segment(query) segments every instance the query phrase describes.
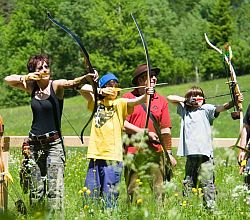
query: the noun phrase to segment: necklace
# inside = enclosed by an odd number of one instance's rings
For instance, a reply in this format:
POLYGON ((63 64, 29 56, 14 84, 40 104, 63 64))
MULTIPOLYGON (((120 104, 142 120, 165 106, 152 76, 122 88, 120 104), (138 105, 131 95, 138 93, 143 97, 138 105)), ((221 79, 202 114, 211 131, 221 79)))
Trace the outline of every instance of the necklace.
POLYGON ((47 85, 48 86, 43 89, 39 87, 39 89, 35 91, 35 98, 39 100, 43 100, 47 99, 50 95, 50 83, 47 85))

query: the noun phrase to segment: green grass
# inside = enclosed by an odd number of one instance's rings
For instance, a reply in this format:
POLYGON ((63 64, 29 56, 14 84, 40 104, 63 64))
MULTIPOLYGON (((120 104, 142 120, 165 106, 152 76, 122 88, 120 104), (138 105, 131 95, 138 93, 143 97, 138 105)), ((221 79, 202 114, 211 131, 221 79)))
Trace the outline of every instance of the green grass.
MULTIPOLYGON (((66 119, 67 118, 79 135, 82 128, 90 116, 90 112, 87 111, 86 102, 83 97, 77 96, 69 99, 65 99, 64 108, 64 115, 62 118, 62 129, 63 135, 76 135, 74 131, 66 119)), ((5 123, 5 135, 26 135, 30 128, 32 117, 30 106, 22 106, 13 108, 0 109, 0 114, 4 117, 5 123)), ((173 94, 184 96, 185 93, 191 86, 196 85, 200 86, 204 90, 206 97, 229 93, 228 86, 226 83, 226 79, 220 79, 211 81, 201 82, 198 84, 192 83, 172 86, 170 85, 163 87, 158 87, 157 90, 161 95, 166 96, 173 94)), ((230 110, 220 114, 219 118, 215 120, 214 127, 214 137, 219 137, 232 138, 238 136, 239 128, 239 121, 231 119, 230 110)), ((176 107, 169 103, 169 107, 172 121, 172 131, 173 137, 179 137, 180 117, 176 113, 176 107)), ((249 90, 250 75, 246 75, 238 78, 238 80, 241 90, 249 90)), ((207 100, 207 103, 216 104, 222 104, 230 100, 230 96, 225 96, 207 100)), ((244 111, 246 111, 250 98, 250 94, 246 92, 244 96, 245 101, 243 103, 244 111)), ((89 126, 84 135, 89 135, 90 127, 89 126)))
MULTIPOLYGON (((83 188, 85 176, 88 164, 86 157, 86 148, 78 149, 71 148, 67 150, 67 162, 65 174, 65 195, 64 199, 65 203, 65 219, 70 220, 76 219, 80 220, 85 219, 117 219, 121 220, 129 219, 133 220, 146 219, 150 220, 155 219, 175 219, 179 220, 190 219, 194 220, 199 219, 209 219, 238 220, 249 219, 250 215, 250 205, 246 205, 246 197, 250 198, 250 192, 242 190, 243 177, 238 174, 238 166, 236 160, 236 151, 232 150, 219 148, 215 150, 216 174, 217 204, 216 211, 212 214, 205 210, 202 205, 202 197, 194 194, 187 198, 182 198, 182 187, 181 183, 184 176, 185 158, 178 158, 178 164, 174 171, 174 177, 171 182, 171 184, 167 184, 165 189, 166 195, 165 203, 161 206, 155 201, 148 185, 144 181, 140 189, 140 197, 143 201, 140 206, 133 204, 129 207, 126 202, 126 192, 123 178, 121 182, 119 204, 118 209, 112 213, 104 212, 97 204, 88 203, 89 207, 86 209, 83 208, 83 197, 77 192, 83 188)), ((18 173, 21 157, 20 149, 12 149, 9 163, 10 167, 10 171, 15 182, 9 186, 9 212, 14 219, 22 219, 22 216, 17 213, 13 204, 19 197, 24 201, 29 211, 28 198, 28 194, 23 194, 19 185, 19 178, 18 173)), ((48 219, 47 213, 37 212, 33 215, 28 214, 27 219, 48 219)), ((55 218, 54 219, 61 219, 61 217, 55 218)))

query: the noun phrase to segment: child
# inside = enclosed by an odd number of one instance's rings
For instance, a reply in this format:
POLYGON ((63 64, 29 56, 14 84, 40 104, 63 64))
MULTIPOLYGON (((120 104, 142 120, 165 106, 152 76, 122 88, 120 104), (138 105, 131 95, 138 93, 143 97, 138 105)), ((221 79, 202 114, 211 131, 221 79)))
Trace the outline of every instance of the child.
MULTIPOLYGON (((94 198, 102 197, 104 201, 106 208, 115 208, 119 194, 117 188, 121 178, 122 170, 123 151, 122 138, 123 125, 127 115, 132 113, 134 106, 145 102, 147 94, 153 94, 154 92, 153 88, 148 88, 147 93, 141 96, 133 99, 117 98, 118 93, 116 89, 118 86, 118 78, 112 73, 108 73, 99 80, 99 93, 101 94, 101 98, 98 102, 97 111, 92 122, 92 126, 89 145, 88 148, 87 156, 90 160, 86 178, 85 185, 91 192, 91 196, 94 198)), ((81 88, 80 92, 88 101, 88 107, 91 111, 94 106, 94 99, 92 89, 86 85, 81 88)))
MULTIPOLYGON (((211 125, 213 124, 213 120, 218 116, 220 112, 227 110, 233 107, 234 105, 232 101, 223 105, 216 106, 209 104, 205 104, 205 100, 203 90, 200 88, 195 86, 188 90, 184 97, 173 95, 168 96, 167 99, 172 103, 177 105, 177 112, 181 117, 180 142, 177 155, 187 157, 185 168, 185 177, 183 182, 184 188, 184 196, 187 196, 191 192, 192 188, 201 187, 204 194, 203 201, 204 199, 204 205, 210 210, 214 209, 215 201, 215 194, 216 194, 214 182, 214 170, 213 155, 212 136, 211 125)), ((241 94, 238 98, 238 102, 242 102, 243 98, 241 94)))

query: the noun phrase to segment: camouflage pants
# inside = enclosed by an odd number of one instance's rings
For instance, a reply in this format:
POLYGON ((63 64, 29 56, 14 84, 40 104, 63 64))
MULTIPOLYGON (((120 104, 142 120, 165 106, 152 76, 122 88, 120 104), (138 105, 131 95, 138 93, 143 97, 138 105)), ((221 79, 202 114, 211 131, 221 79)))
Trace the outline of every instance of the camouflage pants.
POLYGON ((31 166, 31 172, 30 195, 30 202, 32 206, 42 205, 40 204, 44 202, 44 198, 47 197, 49 209, 60 210, 63 208, 64 184, 64 177, 65 155, 63 143, 61 139, 58 139, 53 142, 43 145, 34 145, 30 144, 30 148, 32 161, 31 166))
POLYGON ((188 196, 192 191, 192 188, 202 188, 204 205, 209 209, 213 209, 215 204, 215 200, 216 192, 214 182, 215 181, 214 174, 214 168, 213 159, 208 157, 204 155, 191 155, 187 157, 185 169, 185 179, 183 180, 183 184, 184 188, 183 193, 184 196, 188 196))

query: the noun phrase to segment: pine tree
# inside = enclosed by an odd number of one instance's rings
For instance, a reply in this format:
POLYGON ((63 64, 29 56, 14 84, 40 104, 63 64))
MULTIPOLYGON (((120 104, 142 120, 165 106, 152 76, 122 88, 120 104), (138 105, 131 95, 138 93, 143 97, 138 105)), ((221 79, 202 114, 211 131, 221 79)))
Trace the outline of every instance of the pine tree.
POLYGON ((223 43, 228 42, 229 39, 232 34, 233 28, 233 21, 231 16, 232 14, 232 7, 230 4, 230 0, 217 0, 219 1, 215 1, 215 3, 212 9, 211 8, 211 13, 208 19, 209 23, 209 33, 212 37, 214 45, 215 44, 219 43, 221 44, 225 44, 223 43))

